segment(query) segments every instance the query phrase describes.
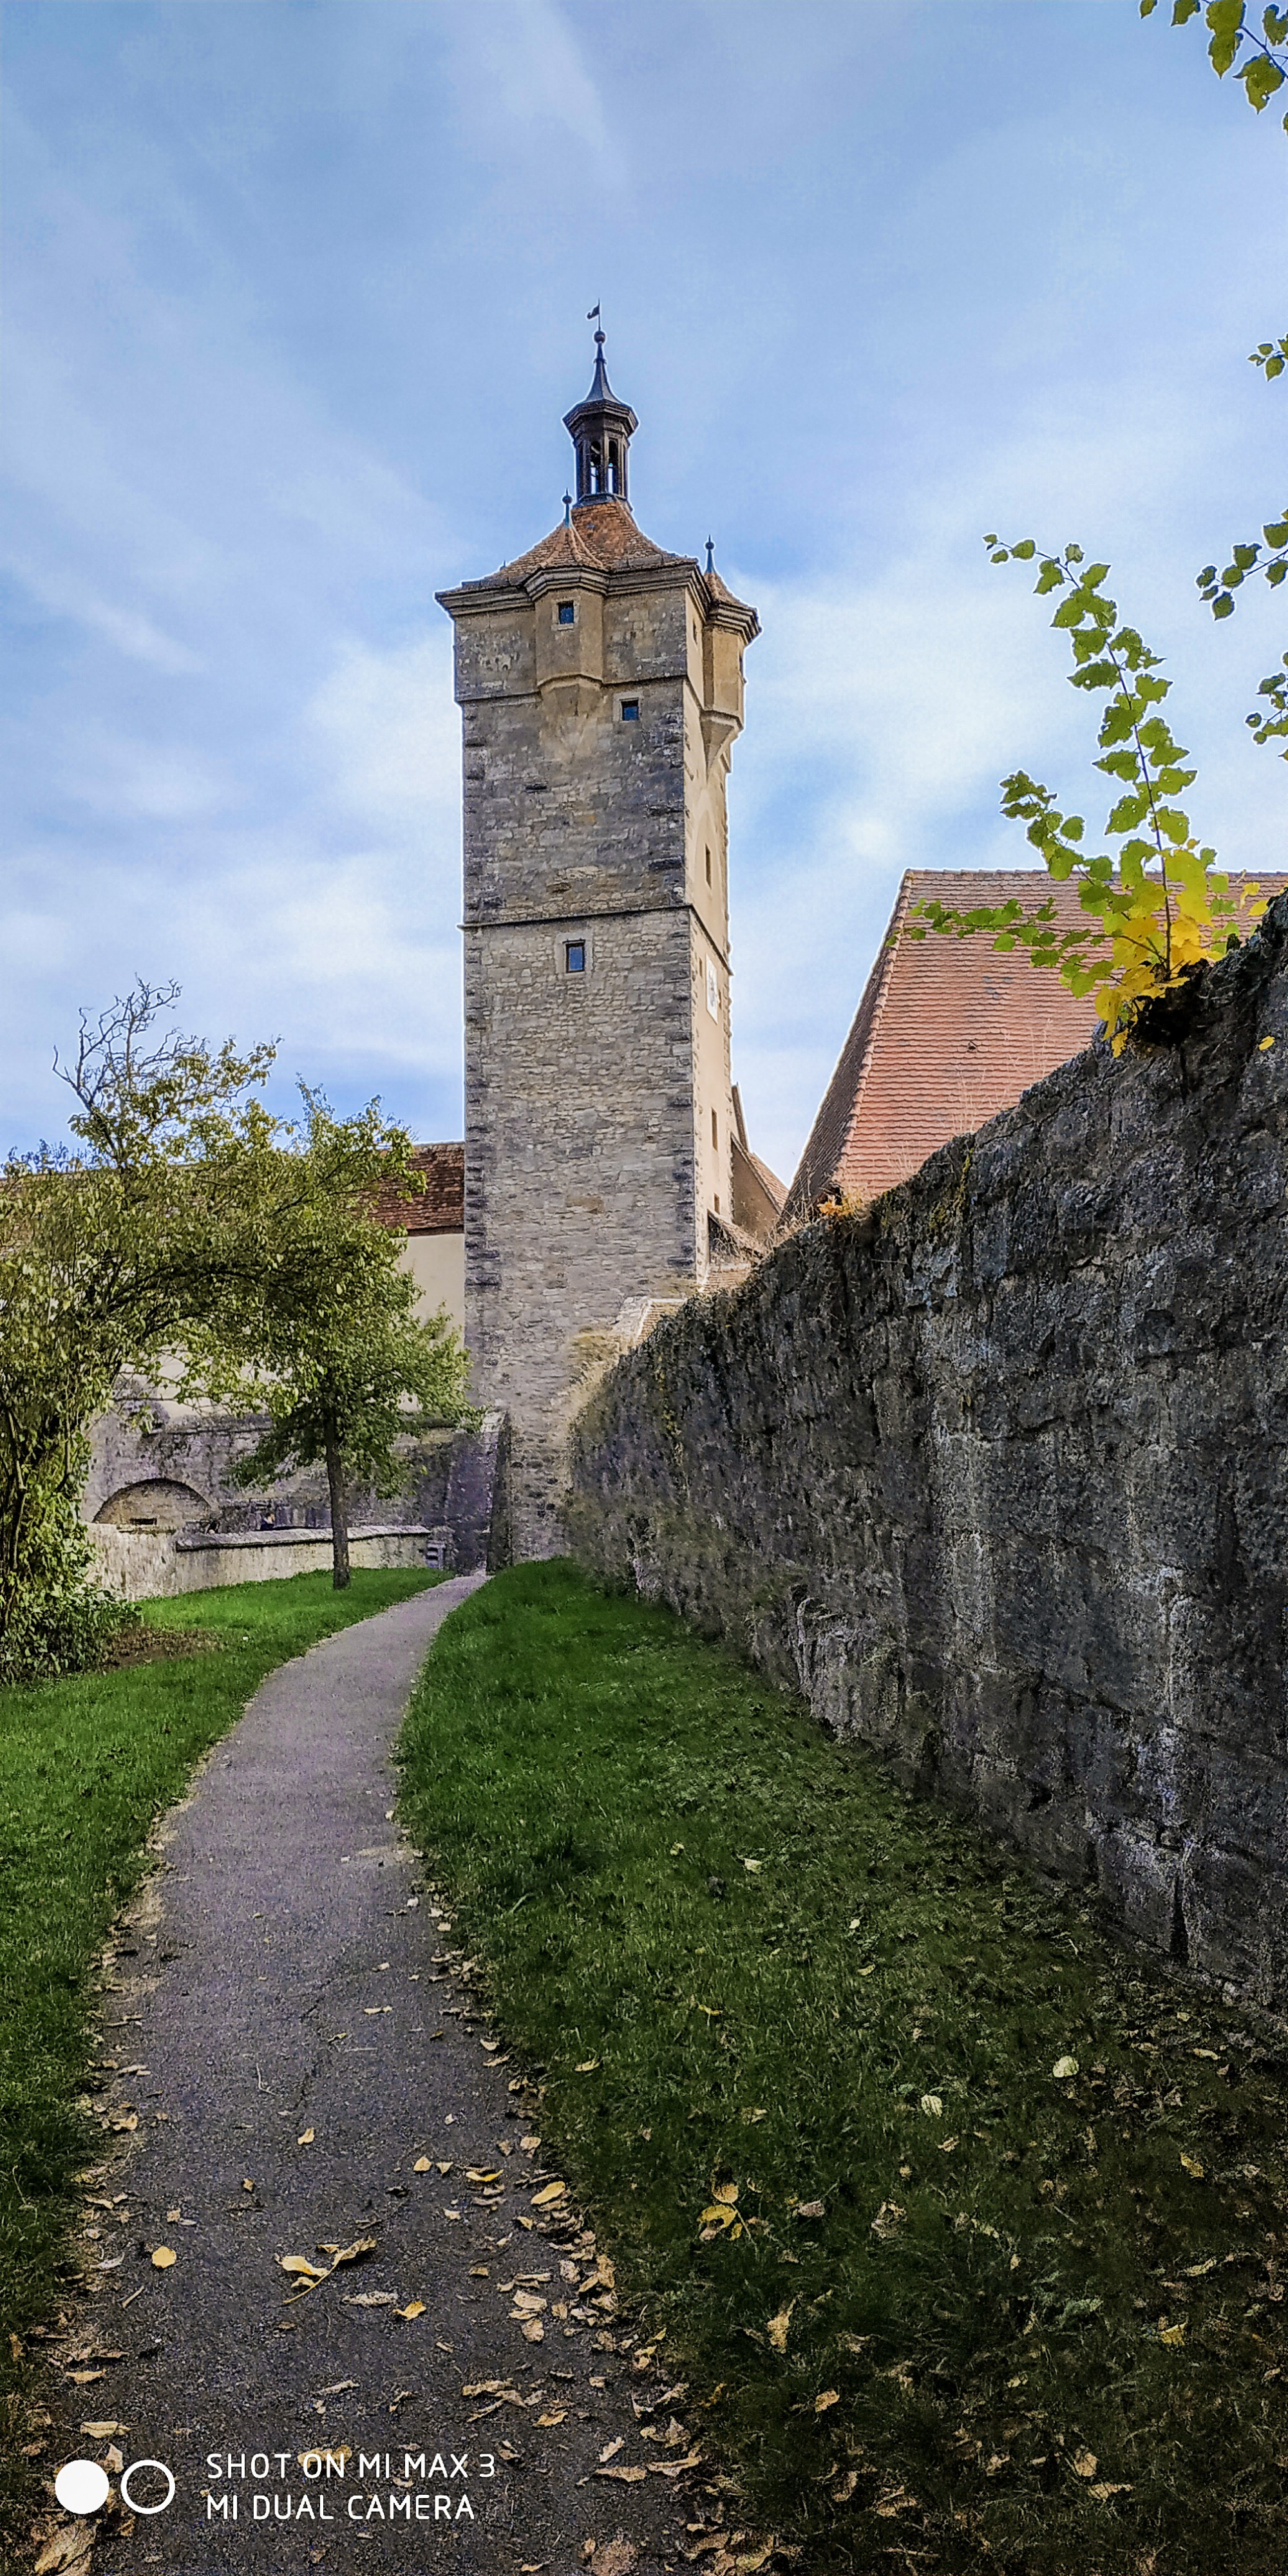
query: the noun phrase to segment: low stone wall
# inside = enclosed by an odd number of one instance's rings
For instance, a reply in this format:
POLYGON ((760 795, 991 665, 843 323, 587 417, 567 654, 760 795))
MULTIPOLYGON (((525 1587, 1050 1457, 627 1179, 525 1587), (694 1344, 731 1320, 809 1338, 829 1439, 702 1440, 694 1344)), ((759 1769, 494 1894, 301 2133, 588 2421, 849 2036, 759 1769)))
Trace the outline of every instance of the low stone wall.
POLYGON ((591 1399, 574 1433, 568 1532, 587 1565, 666 1600, 800 1689, 828 1726, 866 1737, 905 1781, 972 1812, 1050 1874, 1097 1889, 1110 1917, 1160 1950, 1288 2010, 1288 1309, 1288 900, 1278 902, 1257 938, 1222 962, 1178 1016, 1172 1042, 1115 1060, 1098 1048, 1061 1069, 973 1138, 958 1139, 862 1216, 814 1225, 787 1242, 739 1292, 692 1302, 619 1363, 591 1399))
MULTIPOLYGON (((193 1536, 128 1531, 97 1523, 88 1530, 97 1558, 97 1580, 119 1598, 132 1600, 170 1596, 228 1585, 281 1578, 331 1568, 332 1556, 331 1530, 273 1530, 193 1536)), ((428 1529, 386 1526, 352 1531, 349 1554, 354 1568, 424 1566, 437 1535, 428 1529)))

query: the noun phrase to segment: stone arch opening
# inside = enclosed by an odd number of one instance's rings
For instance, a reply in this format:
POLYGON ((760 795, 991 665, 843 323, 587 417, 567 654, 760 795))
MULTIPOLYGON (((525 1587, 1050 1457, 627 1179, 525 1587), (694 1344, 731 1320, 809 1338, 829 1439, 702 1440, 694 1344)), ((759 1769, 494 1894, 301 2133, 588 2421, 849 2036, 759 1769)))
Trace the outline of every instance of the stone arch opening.
POLYGON ((127 1530, 175 1532, 197 1519, 209 1519, 211 1507, 206 1498, 194 1488, 174 1479, 158 1478, 135 1483, 110 1496, 95 1515, 95 1523, 127 1530))

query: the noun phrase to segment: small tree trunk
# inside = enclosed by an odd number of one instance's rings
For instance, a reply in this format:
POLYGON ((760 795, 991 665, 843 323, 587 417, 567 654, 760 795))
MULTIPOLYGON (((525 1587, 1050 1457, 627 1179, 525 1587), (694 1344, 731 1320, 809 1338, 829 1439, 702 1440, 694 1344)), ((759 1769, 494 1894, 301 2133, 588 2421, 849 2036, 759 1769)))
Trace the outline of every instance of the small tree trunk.
POLYGON ((347 1496, 342 1463, 334 1423, 328 1419, 325 1435, 325 1452, 330 1500, 333 1553, 333 1589, 347 1589, 351 1580, 347 1496))

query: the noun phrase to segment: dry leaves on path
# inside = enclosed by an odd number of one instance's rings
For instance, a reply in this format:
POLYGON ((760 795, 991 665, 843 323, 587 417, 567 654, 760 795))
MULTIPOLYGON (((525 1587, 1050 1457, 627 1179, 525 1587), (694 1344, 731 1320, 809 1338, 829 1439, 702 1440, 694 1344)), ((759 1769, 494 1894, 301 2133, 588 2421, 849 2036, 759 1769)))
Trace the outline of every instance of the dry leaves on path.
POLYGON ((332 2270, 357 2261, 377 2250, 377 2239, 369 2236, 355 2240, 347 2246, 340 2246, 330 2243, 320 2242, 319 2250, 329 2253, 332 2257, 332 2270))
POLYGON ((620 2533, 613 2540, 595 2545, 589 2541, 582 2555, 589 2559, 589 2576, 631 2576, 639 2561, 639 2552, 636 2546, 620 2533))
POLYGON ((81 2520, 61 2527, 54 2533, 41 2550, 35 2562, 35 2576, 62 2576, 62 2572, 87 2566, 95 2535, 94 2524, 81 2520))

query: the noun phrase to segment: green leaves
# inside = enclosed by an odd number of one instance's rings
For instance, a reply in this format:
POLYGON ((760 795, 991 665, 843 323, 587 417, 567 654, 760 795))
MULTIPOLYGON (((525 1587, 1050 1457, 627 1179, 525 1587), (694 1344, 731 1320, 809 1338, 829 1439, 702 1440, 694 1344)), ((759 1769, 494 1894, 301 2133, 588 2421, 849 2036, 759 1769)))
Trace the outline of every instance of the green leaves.
MULTIPOLYGON (((1115 1051, 1121 1047, 1145 1002, 1174 984, 1214 946, 1217 922, 1235 911, 1225 878, 1211 874, 1215 852, 1197 847, 1186 811, 1174 801, 1196 777, 1160 710, 1171 686, 1135 628, 1119 623, 1116 603, 1104 593, 1108 564, 1084 564, 1080 547, 1042 553, 1032 539, 1007 546, 994 534, 985 538, 992 562, 1038 562, 1037 595, 1061 594, 1050 623, 1069 637, 1074 663, 1070 684, 1104 696, 1097 767, 1125 788, 1110 808, 1105 831, 1121 844, 1116 855, 1083 850, 1084 818, 1061 813, 1050 790, 1021 770, 1002 781, 1002 811, 1026 824, 1026 836, 1055 882, 1075 881, 1086 924, 1068 927, 1051 900, 1030 910, 1016 900, 968 911, 922 902, 908 936, 924 937, 920 924, 961 937, 987 931, 1000 951, 1026 946, 1034 963, 1054 967, 1075 994, 1093 993, 1115 1051)), ((1263 685, 1275 715, 1249 720, 1288 735, 1288 655, 1284 673, 1263 685)))
MULTIPOLYGON (((383 1120, 376 1102, 350 1120, 334 1120, 321 1098, 303 1089, 303 1117, 289 1125, 270 1114, 258 1093, 276 1050, 210 1046, 157 1025, 177 1000, 176 987, 139 985, 81 1031, 75 1061, 62 1069, 75 1097, 70 1126, 81 1147, 9 1158, 0 1189, 0 1641, 36 1593, 62 1589, 77 1573, 68 1551, 85 1463, 85 1426, 106 1407, 122 1370, 151 1375, 165 1353, 187 1355, 182 1394, 242 1394, 250 1371, 283 1371, 292 1342, 380 1370, 383 1402, 406 1429, 428 1405, 460 1403, 464 1359, 444 1322, 416 1323, 414 1283, 398 1267, 403 1238, 375 1220, 375 1204, 418 1187, 409 1136, 383 1120)), ((264 1400, 276 1423, 281 1386, 264 1400)))
MULTIPOLYGON (((1288 43, 1288 10, 1271 5, 1263 8, 1259 33, 1248 24, 1244 0, 1209 0, 1204 13, 1208 36, 1208 55, 1216 75, 1221 78, 1237 64, 1236 74, 1254 111, 1259 114, 1288 78, 1288 68, 1276 57, 1288 43)), ((1200 0, 1174 0, 1171 25, 1181 27, 1199 14, 1200 0)), ((1141 18, 1152 17, 1158 0, 1139 0, 1141 18)))
MULTIPOLYGON (((1245 720, 1255 741, 1260 744, 1272 739, 1288 737, 1288 652, 1283 657, 1283 668, 1267 676, 1260 685, 1258 695, 1268 700, 1273 713, 1267 715, 1252 711, 1245 720)), ((1288 760, 1288 750, 1281 755, 1288 760)))
POLYGON ((1233 546, 1229 563, 1220 573, 1213 563, 1205 567, 1195 579, 1201 598, 1211 606, 1215 618, 1222 619, 1232 615, 1235 605, 1234 594, 1254 572, 1259 571, 1270 587, 1279 587, 1288 575, 1288 510, 1282 516, 1263 525, 1262 541, 1240 541, 1233 546), (1264 554, 1265 546, 1272 550, 1268 557, 1264 554))

